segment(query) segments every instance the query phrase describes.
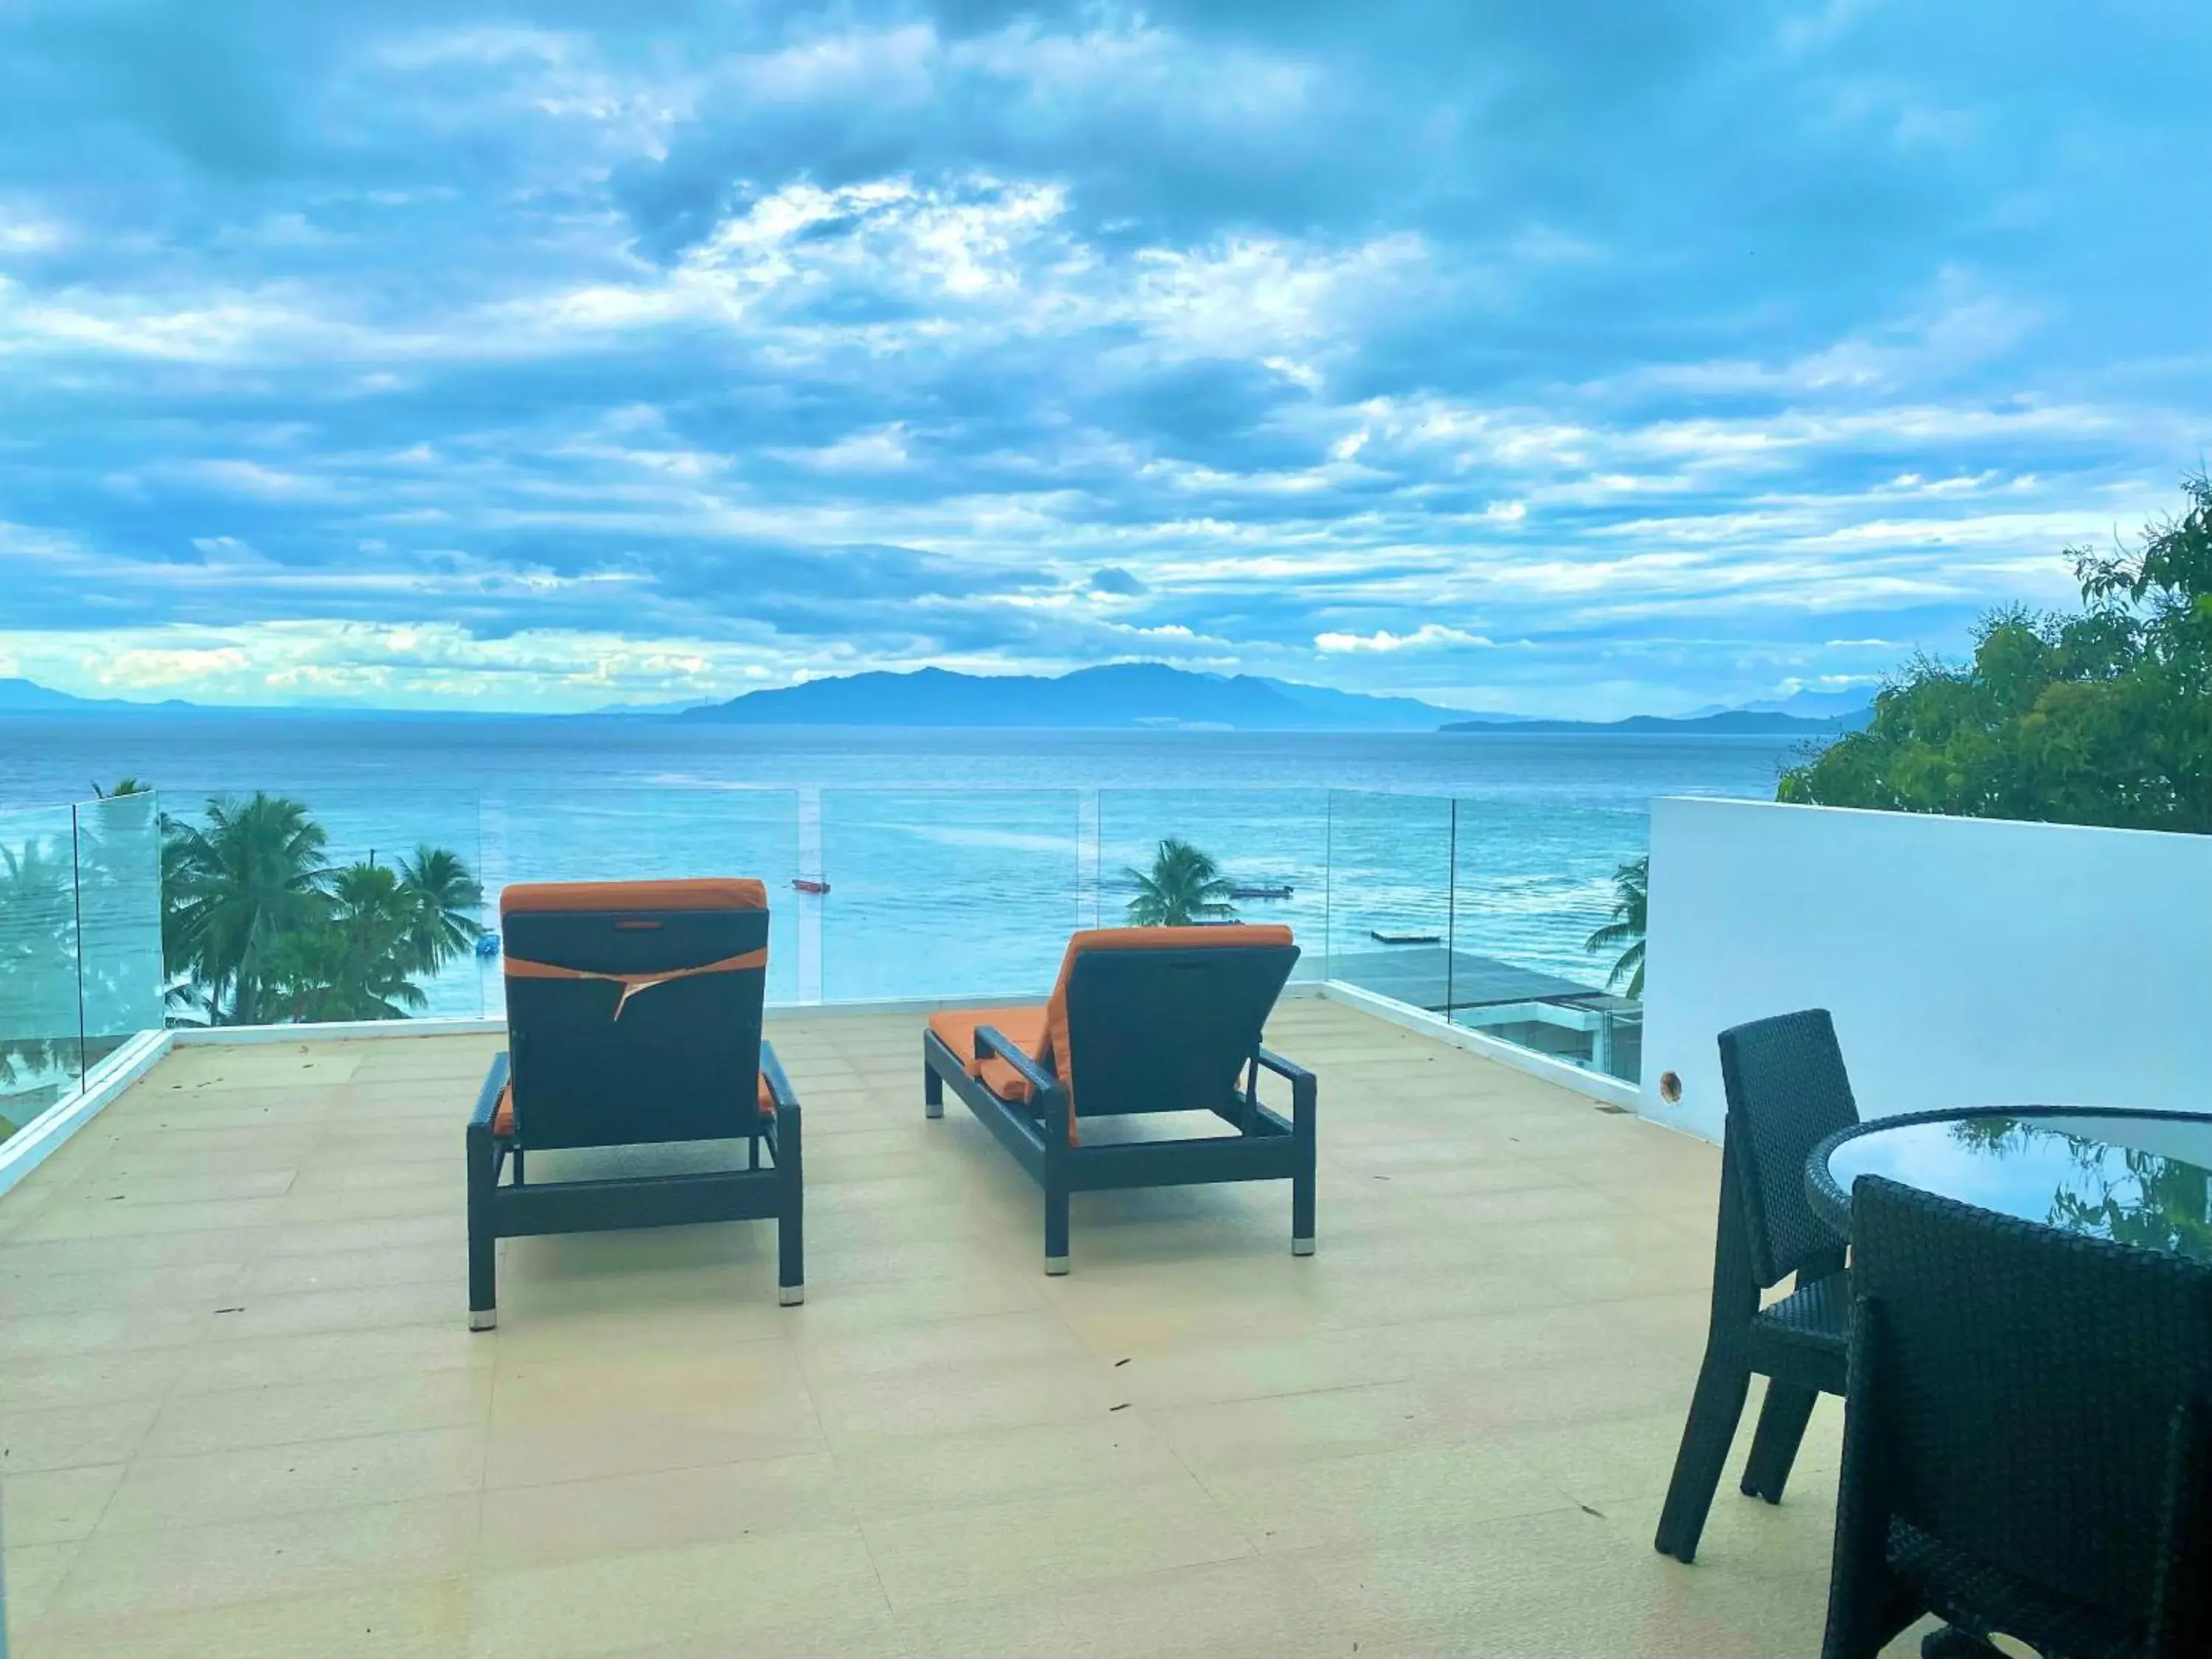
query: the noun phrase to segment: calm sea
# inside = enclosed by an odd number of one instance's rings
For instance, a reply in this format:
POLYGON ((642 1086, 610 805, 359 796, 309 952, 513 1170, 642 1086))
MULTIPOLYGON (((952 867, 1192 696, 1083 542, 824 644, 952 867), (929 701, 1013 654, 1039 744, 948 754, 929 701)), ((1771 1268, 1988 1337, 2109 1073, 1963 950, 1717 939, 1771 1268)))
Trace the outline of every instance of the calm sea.
MULTIPOLYGON (((507 881, 703 873, 758 874, 769 879, 776 909, 771 994, 846 998, 1010 992, 1046 985, 1071 927, 1118 917, 1127 888, 1121 872, 1170 834, 1197 842, 1238 883, 1291 887, 1289 898, 1248 901, 1245 915, 1292 922, 1316 973, 1332 955, 1375 948, 1372 933, 1448 935, 1458 947, 1595 985, 1605 967, 1581 942, 1606 917, 1614 867, 1644 851, 1650 800, 1668 793, 1770 798, 1796 739, 1705 737, 749 729, 645 719, 532 720, 206 716, 172 719, 0 718, 0 842, 35 833, 54 807, 128 774, 153 782, 171 812, 191 812, 210 794, 267 789, 302 799, 328 829, 335 858, 390 857, 424 843, 449 846, 475 864, 492 892, 507 881), (828 896, 803 902, 788 886, 817 850, 828 896), (819 953, 799 923, 800 903, 820 903, 819 953)), ((497 964, 458 963, 433 989, 433 1012, 497 1012, 497 964)))

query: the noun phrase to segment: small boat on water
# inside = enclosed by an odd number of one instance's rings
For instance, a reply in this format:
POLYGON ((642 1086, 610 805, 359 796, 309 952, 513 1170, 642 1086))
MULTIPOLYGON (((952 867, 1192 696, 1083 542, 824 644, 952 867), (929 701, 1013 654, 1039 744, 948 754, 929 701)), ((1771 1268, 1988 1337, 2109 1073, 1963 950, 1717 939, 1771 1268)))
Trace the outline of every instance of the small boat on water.
POLYGON ((1370 929, 1370 937, 1376 942, 1388 945, 1435 945, 1442 942, 1442 935, 1431 933, 1387 933, 1378 929, 1370 929))
POLYGON ((480 933, 474 945, 474 953, 479 959, 489 960, 498 957, 501 951, 501 938, 496 933, 487 931, 480 933))
POLYGON ((1231 898, 1239 900, 1286 900, 1293 896, 1293 888, 1288 884, 1257 884, 1232 886, 1230 890, 1231 898))
POLYGON ((830 890, 830 884, 823 879, 802 877, 794 878, 792 884, 793 889, 800 892, 816 895, 827 895, 830 890))

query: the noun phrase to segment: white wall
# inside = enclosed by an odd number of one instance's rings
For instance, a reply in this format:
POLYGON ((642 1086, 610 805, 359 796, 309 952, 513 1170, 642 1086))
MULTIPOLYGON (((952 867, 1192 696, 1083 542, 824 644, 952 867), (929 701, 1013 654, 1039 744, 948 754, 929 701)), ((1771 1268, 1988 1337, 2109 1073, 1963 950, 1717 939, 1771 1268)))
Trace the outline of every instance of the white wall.
POLYGON ((1717 1139, 1724 1114, 1715 1036, 1730 1024, 1808 1006, 1831 1009, 1863 1115, 1976 1103, 2089 1104, 2212 1111, 2212 837, 1690 799, 1656 801, 1652 819, 1646 1014, 1640 1110, 1647 1116, 1717 1139), (1662 1101, 1659 1079, 1671 1069, 1683 1084, 1680 1105, 1662 1101))

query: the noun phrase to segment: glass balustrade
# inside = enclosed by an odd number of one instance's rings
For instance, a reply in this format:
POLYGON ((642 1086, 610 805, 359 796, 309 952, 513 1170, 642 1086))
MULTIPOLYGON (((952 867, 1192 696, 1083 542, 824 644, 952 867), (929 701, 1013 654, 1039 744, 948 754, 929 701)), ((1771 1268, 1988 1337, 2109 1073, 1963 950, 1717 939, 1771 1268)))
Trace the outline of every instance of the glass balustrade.
MULTIPOLYGON (((775 1005, 1041 995, 1050 986, 1071 931, 1162 917, 1286 922, 1304 947, 1300 978, 1334 981, 1593 1071, 1633 1081, 1639 1074, 1641 1016, 1632 950, 1642 936, 1631 877, 1647 841, 1644 813, 1611 807, 1314 790, 1178 787, 1053 789, 696 787, 581 795, 533 788, 458 795, 394 782, 302 804, 320 841, 303 852, 316 916, 261 961, 251 1007, 240 1014, 237 986, 163 971, 164 825, 175 864, 191 834, 219 829, 198 795, 169 818, 151 794, 0 816, 0 1120, 15 1126, 76 1089, 85 1072, 138 1031, 180 1021, 491 1016, 503 1012, 496 895, 511 882, 754 875, 767 882, 773 915, 769 997, 775 1005), (444 890, 438 961, 378 975, 371 920, 382 886, 410 878, 444 890)), ((183 903, 191 877, 178 864, 167 897, 183 903)))

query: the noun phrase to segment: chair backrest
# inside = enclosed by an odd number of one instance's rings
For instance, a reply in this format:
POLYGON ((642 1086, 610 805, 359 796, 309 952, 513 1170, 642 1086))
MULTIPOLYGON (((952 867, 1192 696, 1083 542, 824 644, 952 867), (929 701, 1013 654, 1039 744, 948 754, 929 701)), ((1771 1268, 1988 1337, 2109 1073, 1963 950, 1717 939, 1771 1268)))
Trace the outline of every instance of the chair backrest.
POLYGON ((1772 1285, 1814 1259, 1838 1250, 1836 1235, 1812 1212, 1805 1190, 1806 1162, 1821 1139, 1858 1121, 1858 1114, 1830 1015, 1816 1008, 1750 1022, 1721 1032, 1718 1043, 1726 1101, 1726 1129, 1756 1276, 1762 1285, 1772 1285))
POLYGON ((1867 1176, 1853 1192, 1854 1274, 1862 1324, 1853 1396, 1870 1413, 1863 1440, 1879 1463, 1875 1510, 2046 1593, 2091 1609, 2140 1634, 2160 1621, 2201 1633, 2212 1498, 2205 1455, 2212 1401, 2212 1265, 2043 1227, 1867 1176))
POLYGON ((501 896, 513 1098, 520 1143, 531 1149, 746 1137, 755 1131, 769 915, 759 881, 706 880, 510 885, 501 896))
POLYGON ((1287 927, 1231 925, 1091 930, 1072 938, 1047 1014, 1050 1056, 1078 1116, 1177 1109, 1228 1109, 1239 1098, 1239 1079, 1260 1047, 1263 1027, 1300 954, 1287 927))

